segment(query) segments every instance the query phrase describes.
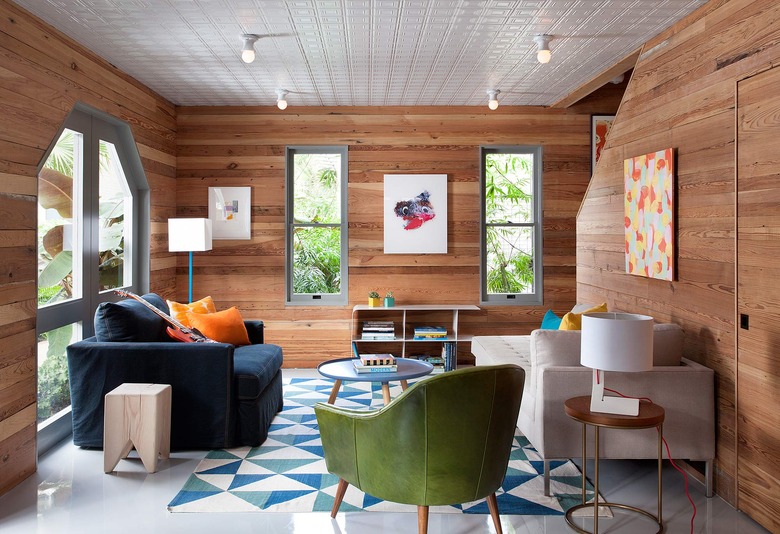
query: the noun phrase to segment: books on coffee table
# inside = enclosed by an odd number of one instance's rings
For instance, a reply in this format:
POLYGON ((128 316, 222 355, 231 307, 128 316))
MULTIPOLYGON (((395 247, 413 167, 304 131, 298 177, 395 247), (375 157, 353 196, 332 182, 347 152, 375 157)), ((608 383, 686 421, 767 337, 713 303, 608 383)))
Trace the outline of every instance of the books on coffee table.
POLYGON ((360 359, 353 359, 352 361, 355 368, 356 372, 360 374, 367 373, 384 373, 395 372, 399 369, 396 364, 390 365, 367 365, 363 363, 360 359))

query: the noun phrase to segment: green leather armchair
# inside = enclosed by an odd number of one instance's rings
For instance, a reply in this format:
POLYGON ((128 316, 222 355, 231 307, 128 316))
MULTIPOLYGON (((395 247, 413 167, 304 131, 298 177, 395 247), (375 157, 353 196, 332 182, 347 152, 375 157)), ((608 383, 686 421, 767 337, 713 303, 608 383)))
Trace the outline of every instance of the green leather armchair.
POLYGON ((445 373, 416 383, 380 410, 371 412, 347 409, 319 402, 315 407, 327 468, 340 479, 331 515, 335 517, 349 483, 376 498, 418 506, 418 529, 421 534, 427 533, 428 506, 457 504, 486 498, 497 533, 502 533, 495 494, 505 476, 522 396, 524 370, 515 364, 467 368, 445 373))

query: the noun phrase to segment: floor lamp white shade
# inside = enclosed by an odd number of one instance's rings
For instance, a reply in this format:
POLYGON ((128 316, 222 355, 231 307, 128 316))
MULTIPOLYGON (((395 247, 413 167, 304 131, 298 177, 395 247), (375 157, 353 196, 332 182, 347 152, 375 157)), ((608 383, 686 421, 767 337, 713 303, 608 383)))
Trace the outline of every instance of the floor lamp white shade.
POLYGON ((173 218, 168 220, 168 230, 169 252, 189 252, 188 289, 189 302, 193 301, 193 251, 207 251, 212 249, 212 225, 211 220, 204 218, 173 218))
POLYGON ((639 399, 605 396, 605 384, 603 371, 638 372, 651 370, 653 363, 653 318, 649 316, 625 313, 608 313, 583 313, 582 320, 581 343, 581 361, 582 365, 593 369, 593 385, 591 401, 591 412, 597 412, 636 416, 639 412, 639 399))
POLYGON ((206 218, 172 218, 168 220, 168 229, 169 251, 174 252, 208 251, 212 249, 212 228, 211 221, 206 218))

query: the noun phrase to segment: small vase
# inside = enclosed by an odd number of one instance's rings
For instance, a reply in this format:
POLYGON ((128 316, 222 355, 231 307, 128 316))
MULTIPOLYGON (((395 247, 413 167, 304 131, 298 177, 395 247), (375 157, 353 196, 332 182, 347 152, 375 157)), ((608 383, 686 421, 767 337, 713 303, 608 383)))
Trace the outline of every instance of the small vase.
POLYGON ((384 300, 384 307, 394 307, 395 303, 395 301, 394 297, 385 297, 384 300))
POLYGON ((380 307, 381 305, 381 299, 377 297, 378 298, 369 298, 368 301, 368 305, 371 307, 380 307))

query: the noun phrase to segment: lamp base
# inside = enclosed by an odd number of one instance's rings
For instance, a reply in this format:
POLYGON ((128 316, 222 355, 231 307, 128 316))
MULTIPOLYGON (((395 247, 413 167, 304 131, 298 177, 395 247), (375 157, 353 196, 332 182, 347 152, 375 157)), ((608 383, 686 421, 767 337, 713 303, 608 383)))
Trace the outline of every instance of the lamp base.
POLYGON ((604 395, 604 380, 603 376, 599 379, 600 370, 593 369, 593 382, 590 408, 591 412, 606 413, 631 416, 638 416, 639 412, 639 399, 607 396, 604 395))

